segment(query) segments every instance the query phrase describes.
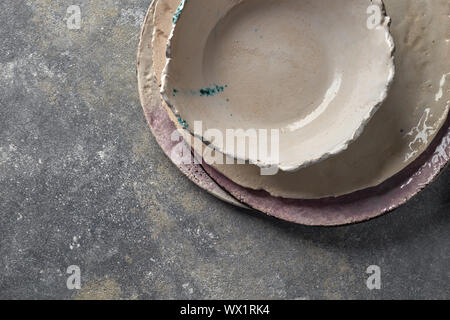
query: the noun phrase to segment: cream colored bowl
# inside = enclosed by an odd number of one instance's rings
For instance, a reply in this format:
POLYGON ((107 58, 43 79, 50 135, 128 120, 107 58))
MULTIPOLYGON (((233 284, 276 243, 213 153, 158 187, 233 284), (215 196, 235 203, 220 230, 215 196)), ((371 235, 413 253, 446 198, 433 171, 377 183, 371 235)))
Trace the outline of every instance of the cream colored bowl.
MULTIPOLYGON (((360 135, 365 125, 385 99, 394 75, 393 51, 394 45, 388 27, 390 19, 374 7, 382 8, 381 1, 359 0, 234 0, 190 0, 182 2, 174 18, 174 26, 168 43, 166 67, 162 76, 162 96, 186 128, 221 152, 233 158, 242 159, 263 166, 274 165, 284 171, 293 171, 343 151, 360 135), (279 155, 255 151, 264 141, 252 142, 243 150, 236 150, 236 146, 204 132, 215 128, 225 136, 228 129, 252 130, 271 129, 279 130, 279 155), (202 121, 201 131, 194 132, 194 121, 202 121)), ((268 149, 277 150, 271 144, 268 149)))

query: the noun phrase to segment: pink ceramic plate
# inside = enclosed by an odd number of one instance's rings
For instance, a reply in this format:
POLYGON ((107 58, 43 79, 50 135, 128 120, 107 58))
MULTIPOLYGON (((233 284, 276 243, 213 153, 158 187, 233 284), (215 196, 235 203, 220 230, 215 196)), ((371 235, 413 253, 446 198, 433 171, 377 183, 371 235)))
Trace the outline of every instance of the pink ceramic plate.
POLYGON ((378 186, 335 198, 308 200, 287 199, 270 196, 267 192, 248 189, 244 188, 228 179, 209 166, 204 166, 207 173, 219 184, 234 196, 251 207, 272 216, 295 223, 314 226, 335 226, 365 221, 391 211, 405 203, 422 190, 435 179, 450 161, 450 118, 448 118, 443 128, 428 149, 414 162, 395 176, 378 186))
MULTIPOLYGON (((153 30, 153 13, 157 2, 153 1, 150 6, 145 19, 141 34, 137 58, 137 66, 138 84, 141 103, 149 126, 158 143, 165 153, 170 156, 172 150, 177 144, 177 142, 173 142, 170 137, 176 129, 167 112, 162 105, 159 93, 158 84, 153 72, 152 49, 151 45, 153 30)), ((208 176, 203 168, 197 164, 188 165, 182 164, 176 166, 191 180, 201 188, 229 203, 242 207, 247 207, 239 202, 225 191, 212 179, 208 176)))
MULTIPOLYGON (((379 186, 352 193, 348 195, 335 198, 312 200, 293 200, 274 197, 263 191, 257 191, 244 188, 228 179, 209 166, 191 165, 179 165, 180 170, 199 186, 223 200, 234 204, 239 205, 235 198, 255 209, 270 215, 288 221, 308 225, 334 226, 364 221, 379 216, 396 208, 403 204, 419 192, 436 178, 450 160, 450 122, 448 119, 440 132, 424 154, 405 169, 379 186)), ((150 127, 155 137, 165 153, 169 155, 176 143, 170 141, 171 134, 176 128, 163 105, 159 96, 157 82, 153 73, 151 40, 153 29, 152 20, 155 1, 150 8, 143 28, 137 61, 138 65, 139 90, 143 107, 150 127)))

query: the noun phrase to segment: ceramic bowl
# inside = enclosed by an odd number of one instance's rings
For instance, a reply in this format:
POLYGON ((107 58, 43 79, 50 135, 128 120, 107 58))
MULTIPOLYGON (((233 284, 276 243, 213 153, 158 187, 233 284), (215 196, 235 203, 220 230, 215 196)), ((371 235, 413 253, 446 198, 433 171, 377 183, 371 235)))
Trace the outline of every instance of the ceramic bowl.
MULTIPOLYGON (((366 127, 363 134, 345 152, 321 162, 293 173, 280 172, 273 176, 261 175, 259 167, 252 165, 229 165, 212 164, 213 168, 226 177, 239 185, 256 190, 262 189, 277 197, 300 199, 313 199, 336 197, 379 185, 414 162, 431 143, 444 123, 450 106, 450 61, 448 57, 450 43, 445 40, 449 27, 450 19, 440 14, 449 4, 444 0, 430 3, 419 0, 384 0, 385 9, 392 20, 390 27, 391 34, 396 41, 396 75, 387 100, 366 127)), ((173 15, 179 4, 179 0, 161 0, 157 2, 154 18, 155 28, 152 39, 153 68, 159 85, 166 60, 165 55, 167 41, 171 31, 173 15)), ((185 139, 198 154, 202 154, 201 143, 197 144, 188 131, 180 130, 185 139)), ((169 117, 174 118, 173 111, 167 110, 169 117)), ((175 118, 176 124, 180 129, 181 125, 175 118)), ((164 102, 164 108, 169 109, 164 102)))
MULTIPOLYGON (((450 124, 447 120, 443 129, 446 133, 442 139, 438 136, 433 140, 437 143, 430 145, 421 140, 429 148, 423 154, 415 149, 422 156, 414 162, 420 165, 409 166, 395 177, 386 181, 377 188, 351 194, 347 197, 339 197, 334 200, 288 200, 270 196, 266 193, 245 189, 229 181, 230 186, 222 184, 240 199, 246 200, 261 211, 297 223, 316 225, 335 225, 361 221, 380 215, 397 207, 416 194, 435 178, 450 160, 450 124)), ((421 46, 427 54, 422 56, 432 60, 427 64, 425 59, 421 64, 432 65, 437 77, 421 83, 427 83, 418 90, 407 92, 407 98, 413 92, 420 92, 410 102, 418 100, 430 104, 429 93, 425 88, 435 93, 430 100, 450 103, 449 97, 450 91, 440 75, 448 69, 447 55, 449 51, 445 50, 449 19, 441 13, 447 5, 446 0, 425 3, 421 0, 385 0, 387 11, 398 26, 396 33, 394 24, 394 37, 405 40, 399 43, 418 51, 421 46), (423 35, 424 25, 428 30, 426 40, 416 35, 423 35), (408 25, 414 26, 412 33, 408 25)), ((165 104, 160 101, 158 86, 165 59, 157 58, 164 56, 166 42, 171 27, 165 25, 165 21, 172 21, 173 13, 178 5, 177 0, 157 0, 152 2, 142 30, 137 60, 138 82, 141 101, 150 127, 162 149, 170 156, 174 143, 170 137, 178 124, 170 120, 172 113, 165 104)), ((200 165, 177 165, 181 171, 202 188, 221 199, 236 204, 236 200, 231 201, 230 195, 221 190, 200 165)), ((431 70, 424 69, 414 70, 417 63, 416 59, 405 57, 406 61, 396 63, 405 68, 419 73, 432 74, 431 70)), ((404 110, 401 104, 396 110, 405 115, 414 114, 415 106, 404 110)), ((404 152, 396 150, 396 152, 382 152, 387 156, 391 156, 387 163, 392 162, 392 154, 404 152)), ((406 128, 405 124, 399 123, 397 128, 406 128)), ((206 166, 211 175, 216 171, 206 166)), ((438 116, 433 112, 433 116, 429 120, 438 116)), ((433 138, 427 135, 426 141, 433 138)), ((403 54, 409 52, 406 48, 403 54)))
POLYGON ((218 0, 194 0, 182 2, 173 19, 174 24, 167 48, 167 64, 162 76, 162 96, 186 128, 225 155, 262 166, 275 166, 284 171, 293 171, 317 162, 346 149, 361 133, 365 125, 385 99, 394 75, 393 51, 394 45, 388 27, 390 19, 380 10, 370 17, 370 6, 377 2, 382 9, 381 1, 282 0, 248 0, 240 1, 218 0), (237 150, 236 145, 223 140, 229 129, 259 132, 276 129, 279 134, 279 143, 275 145, 264 141, 249 141, 247 147, 237 150), (207 133, 212 129, 224 133, 222 138, 207 133), (257 150, 264 142, 270 153, 257 150), (194 128, 194 121, 202 121, 201 129, 194 128), (369 25, 378 18, 379 24, 369 25))

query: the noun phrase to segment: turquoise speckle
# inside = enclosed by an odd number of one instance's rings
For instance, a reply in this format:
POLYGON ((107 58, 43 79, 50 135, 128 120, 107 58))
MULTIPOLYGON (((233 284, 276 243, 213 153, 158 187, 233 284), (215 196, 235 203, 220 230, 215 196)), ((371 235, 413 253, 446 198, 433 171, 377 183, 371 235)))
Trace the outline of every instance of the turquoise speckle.
POLYGON ((213 96, 224 91, 224 90, 227 86, 228 85, 223 86, 215 85, 214 87, 208 88, 203 88, 199 90, 200 96, 213 96))
POLYGON ((177 118, 179 119, 177 119, 181 126, 185 129, 187 129, 189 127, 186 121, 184 120, 180 117, 177 118))
POLYGON ((175 13, 173 17, 173 24, 176 24, 180 16, 185 4, 187 0, 182 0, 175 13))
POLYGON ((223 91, 224 89, 224 87, 222 86, 217 86, 216 84, 216 86, 212 88, 208 88, 200 89, 200 96, 212 96, 218 93, 223 91))
MULTIPOLYGON (((186 95, 190 94, 192 96, 213 96, 220 93, 224 92, 225 88, 229 87, 226 85, 222 86, 214 84, 213 86, 199 89, 200 90, 190 90, 182 89, 182 92, 186 95)), ((173 92, 174 97, 176 94, 180 92, 180 90, 174 89, 173 92)))
POLYGON ((228 98, 225 100, 228 102, 231 100, 228 98))

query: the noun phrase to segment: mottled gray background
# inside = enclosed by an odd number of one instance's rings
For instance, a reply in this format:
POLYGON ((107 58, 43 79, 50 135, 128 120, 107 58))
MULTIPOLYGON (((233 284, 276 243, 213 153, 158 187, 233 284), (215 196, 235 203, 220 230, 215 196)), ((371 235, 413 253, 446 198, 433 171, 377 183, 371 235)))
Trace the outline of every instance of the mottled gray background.
POLYGON ((450 193, 450 169, 446 170, 437 181, 405 206, 395 212, 364 224, 335 228, 312 228, 292 225, 226 204, 198 188, 180 173, 158 147, 145 121, 138 97, 135 70, 135 58, 141 23, 151 0, 13 0, 0 3, 0 298, 121 298, 125 299, 174 298, 450 298, 450 193), (370 292, 366 286, 366 268, 373 263, 382 268, 382 290, 370 292), (80 5, 82 12, 82 30, 68 30, 65 19, 67 7, 73 4, 80 5), (79 265, 82 273, 82 290, 69 291, 66 286, 66 268, 71 265, 79 265))

